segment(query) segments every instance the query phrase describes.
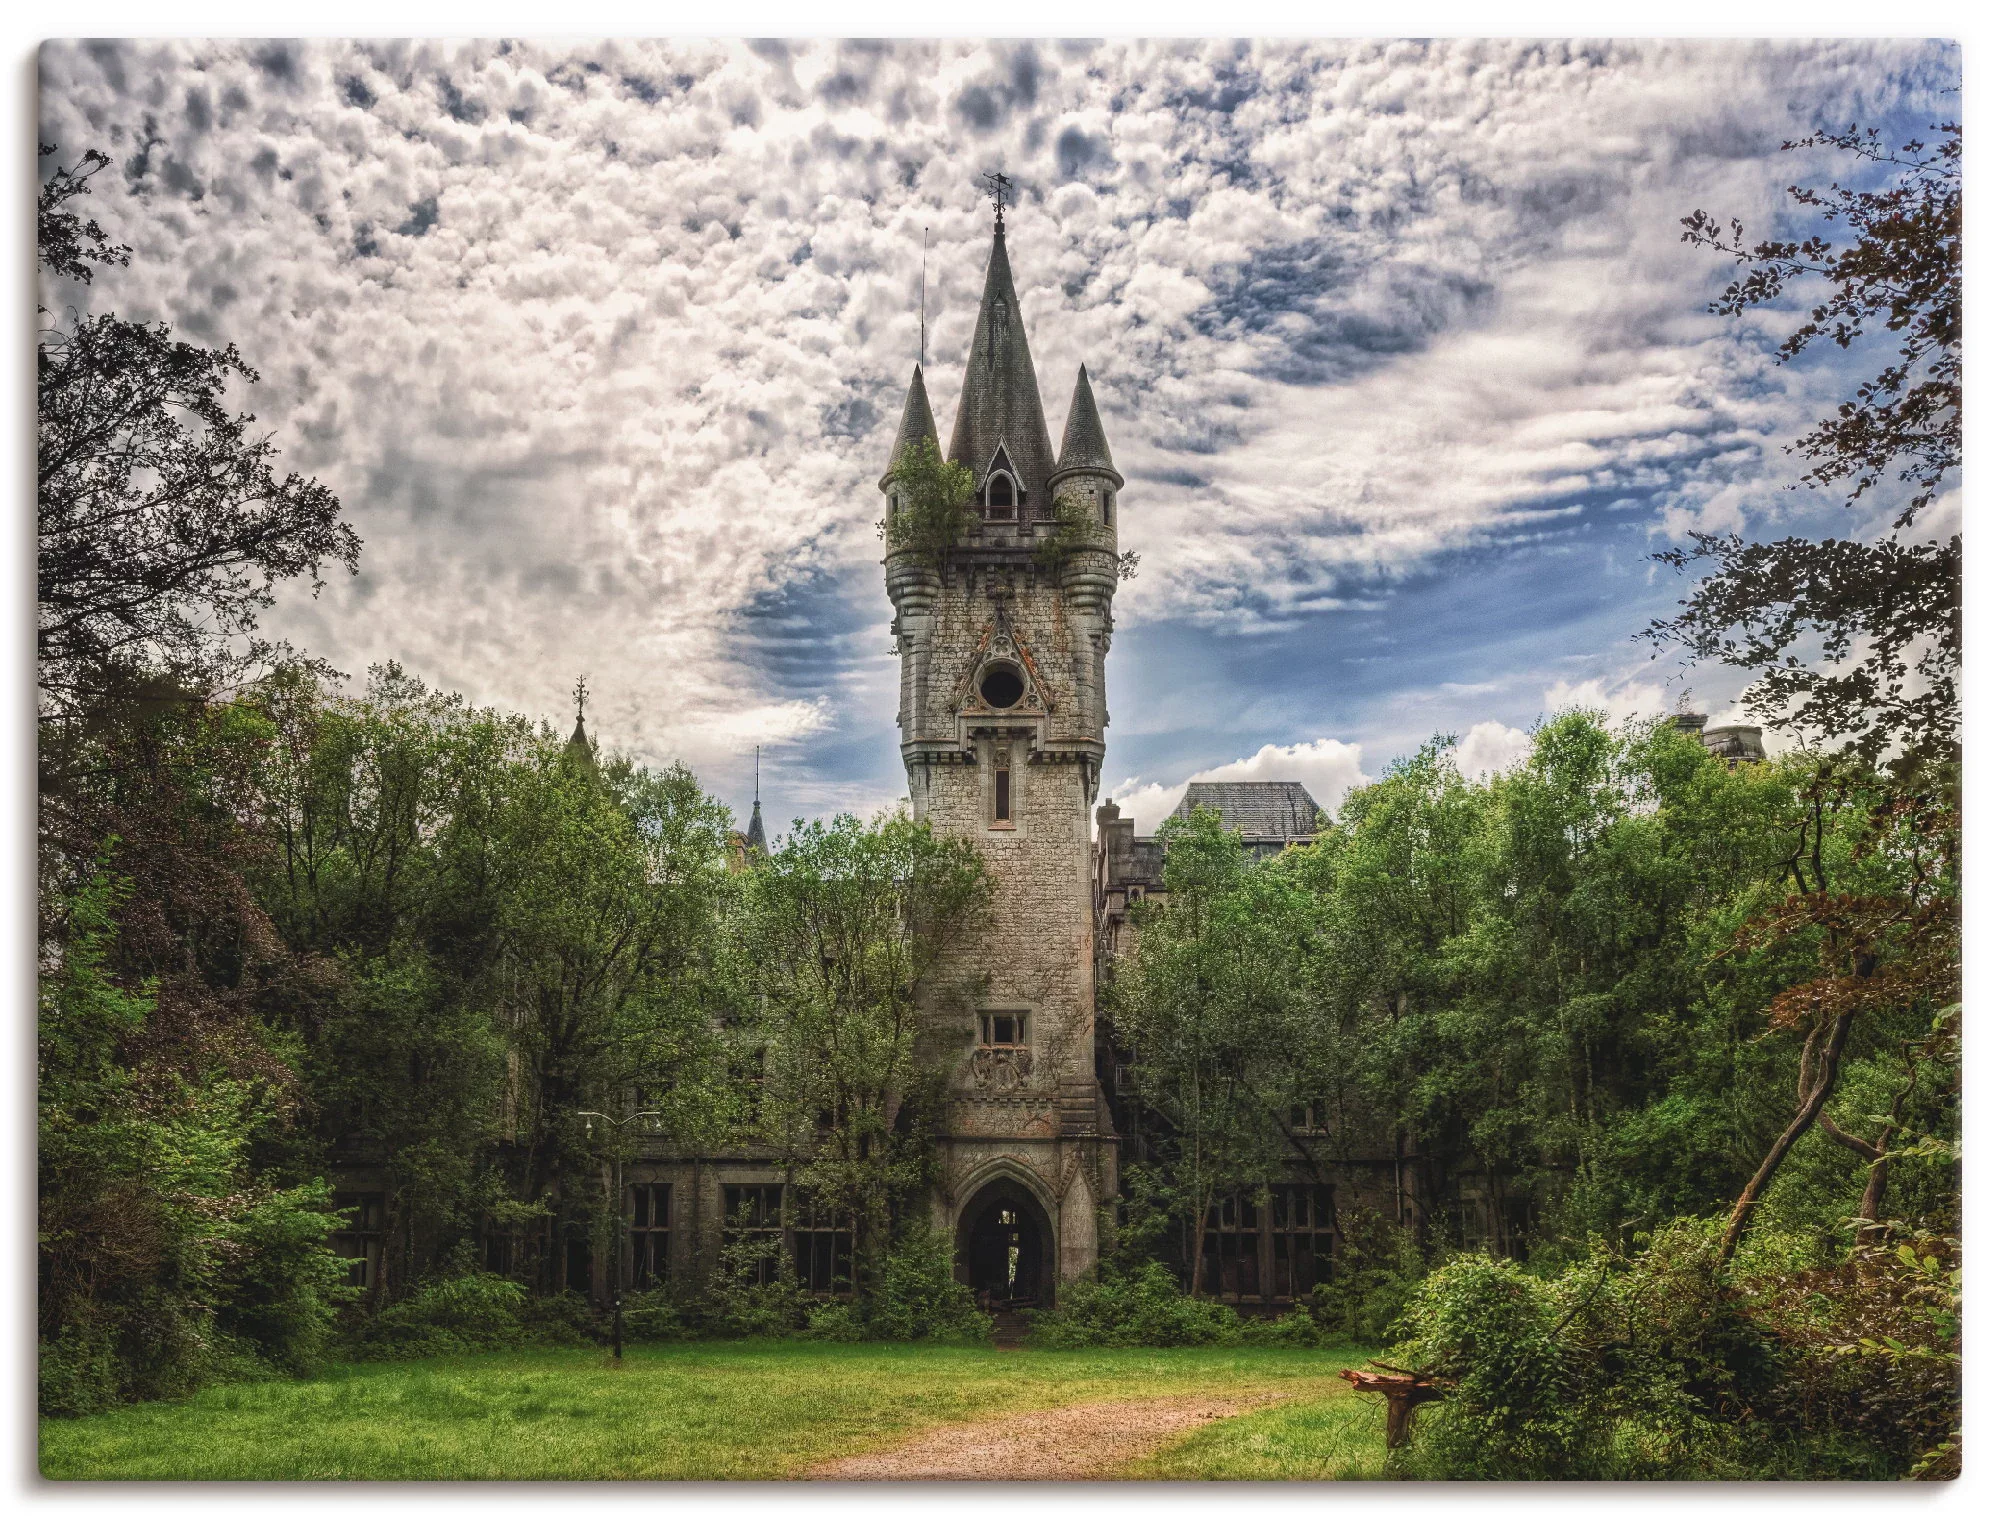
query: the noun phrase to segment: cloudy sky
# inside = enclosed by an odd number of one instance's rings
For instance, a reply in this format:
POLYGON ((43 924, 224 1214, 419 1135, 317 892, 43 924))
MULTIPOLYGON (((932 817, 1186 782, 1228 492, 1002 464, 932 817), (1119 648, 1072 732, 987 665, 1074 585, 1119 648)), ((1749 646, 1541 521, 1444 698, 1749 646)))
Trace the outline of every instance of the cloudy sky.
POLYGON ((978 176, 1002 166, 1020 182, 1009 247, 1054 434, 1079 360, 1088 362, 1125 490, 1121 529, 1142 566, 1119 594, 1105 785, 1149 826, 1191 777, 1303 779, 1324 804, 1439 730, 1459 733, 1468 771, 1505 763, 1540 716, 1567 704, 1728 711, 1743 681, 1651 658, 1631 636, 1679 593, 1646 556, 1692 526, 1866 533, 1880 522, 1792 492, 1783 445, 1850 388, 1869 356, 1773 366, 1782 312, 1733 323, 1706 313, 1726 269, 1677 237, 1692 208, 1777 228, 1786 184, 1834 173, 1829 156, 1776 151, 1781 140, 1860 119, 1904 136, 1959 113, 1957 50, 1921 43, 533 44, 52 43, 41 51, 41 140, 111 153, 90 210, 135 251, 132 267, 49 301, 166 319, 194 339, 236 342, 264 378, 249 400, 295 467, 330 484, 366 543, 360 575, 281 605, 272 628, 356 676, 383 659, 477 700, 562 720, 573 680, 588 675, 599 736, 652 762, 680 757, 745 812, 755 744, 774 818, 879 806, 902 794, 876 491, 917 344, 920 252, 930 229, 930 391, 948 433, 990 233, 978 176))

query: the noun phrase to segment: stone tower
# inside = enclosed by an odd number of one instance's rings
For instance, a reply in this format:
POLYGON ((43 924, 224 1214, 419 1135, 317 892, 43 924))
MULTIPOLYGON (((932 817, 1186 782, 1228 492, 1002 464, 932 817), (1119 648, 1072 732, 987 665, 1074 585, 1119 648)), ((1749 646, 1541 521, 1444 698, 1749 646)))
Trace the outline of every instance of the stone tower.
MULTIPOLYGON (((964 970, 985 976, 987 988, 975 1010, 941 1012, 939 1033, 953 1060, 937 1219, 955 1232, 961 1276, 993 1303, 1037 1301, 1097 1259, 1097 1210, 1115 1195, 1117 1142, 1095 1075, 1093 916, 1089 814, 1099 783, 1106 720, 1104 670, 1116 583, 1119 474, 1113 465, 1087 375, 1080 367, 1058 456, 1052 447, 1008 258, 1002 209, 997 205, 992 249, 948 455, 977 478, 976 525, 941 555, 891 545, 885 569, 902 672, 898 720, 913 812, 941 832, 972 840, 997 883, 990 924, 964 970)), ((937 434, 920 366, 913 375, 890 463, 937 434)), ((881 483, 891 524, 903 503, 887 475, 881 483)))

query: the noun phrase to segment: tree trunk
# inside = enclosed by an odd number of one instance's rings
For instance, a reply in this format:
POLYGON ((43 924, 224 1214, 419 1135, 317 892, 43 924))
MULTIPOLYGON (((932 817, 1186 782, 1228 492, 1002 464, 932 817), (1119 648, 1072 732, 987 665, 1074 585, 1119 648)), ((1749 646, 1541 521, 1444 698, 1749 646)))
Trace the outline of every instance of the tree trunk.
POLYGON ((1794 1144, 1817 1119, 1837 1079, 1842 1050, 1854 1017, 1852 1012, 1839 1013, 1821 1040, 1809 1034, 1801 1054, 1798 1109, 1742 1192, 1732 1212, 1721 1243, 1720 1260, 1724 1265, 1732 1258, 1761 1193, 1794 1144))
POLYGON ((1894 1134, 1893 1128, 1884 1130, 1879 1142, 1873 1143, 1841 1130, 1823 1111, 1818 1117, 1819 1126, 1834 1141, 1853 1151, 1870 1163, 1857 1217, 1863 1221, 1863 1227, 1857 1230, 1857 1241, 1868 1241, 1880 1234, 1879 1221, 1888 1175, 1888 1145, 1894 1134))

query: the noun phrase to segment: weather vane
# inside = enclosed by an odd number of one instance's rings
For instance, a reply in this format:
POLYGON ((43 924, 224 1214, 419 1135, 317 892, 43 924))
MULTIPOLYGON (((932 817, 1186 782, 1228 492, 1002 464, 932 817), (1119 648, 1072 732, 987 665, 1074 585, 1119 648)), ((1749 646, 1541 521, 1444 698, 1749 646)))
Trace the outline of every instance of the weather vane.
POLYGON ((585 676, 579 675, 574 688, 574 696, 576 704, 577 718, 579 723, 583 722, 585 705, 587 698, 588 690, 585 676))
POLYGON ((983 175, 995 203, 995 233, 1004 231, 1004 208, 1014 188, 1014 181, 1002 172, 994 171, 983 175))

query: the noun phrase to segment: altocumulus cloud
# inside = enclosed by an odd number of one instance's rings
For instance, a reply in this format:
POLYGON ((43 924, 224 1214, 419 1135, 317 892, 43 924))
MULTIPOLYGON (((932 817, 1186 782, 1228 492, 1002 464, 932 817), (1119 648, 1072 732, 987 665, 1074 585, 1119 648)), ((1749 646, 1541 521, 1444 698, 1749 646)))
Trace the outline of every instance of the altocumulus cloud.
MULTIPOLYGON (((932 399, 950 417, 988 237, 978 173, 1005 164, 1025 188, 1010 234, 1024 312, 1057 426, 1075 364, 1087 357, 1130 491, 1127 536, 1145 571, 1121 596, 1121 658, 1152 624, 1243 634, 1366 606, 1437 556, 1552 529, 1606 491, 1656 521, 1759 522, 1792 470, 1777 451, 1813 411, 1804 376, 1770 366, 1768 330, 1706 317, 1715 271, 1675 246, 1672 223, 1695 203, 1772 216, 1799 167, 1768 150, 1816 126, 1922 115, 1957 78, 1956 51, 1930 44, 653 44, 209 43, 51 43, 42 52, 41 138, 115 155, 91 210, 136 250, 132 268, 49 303, 101 303, 243 347, 289 463, 332 484, 368 543, 360 578, 284 604, 276 629, 351 670, 388 657, 481 700, 555 714, 575 673, 590 672, 601 734, 645 757, 720 767, 756 743, 777 746, 805 811, 888 794, 897 785, 874 492, 917 341, 918 250, 930 228, 932 399)), ((1240 765, 1285 764, 1328 805, 1362 773, 1350 746, 1291 733, 1240 765)), ((1515 743, 1501 724, 1468 747, 1495 756, 1515 743)))

